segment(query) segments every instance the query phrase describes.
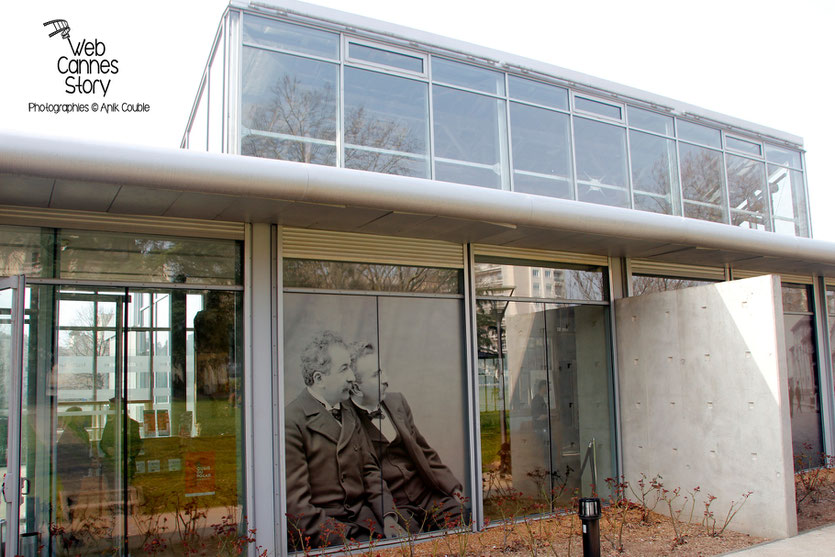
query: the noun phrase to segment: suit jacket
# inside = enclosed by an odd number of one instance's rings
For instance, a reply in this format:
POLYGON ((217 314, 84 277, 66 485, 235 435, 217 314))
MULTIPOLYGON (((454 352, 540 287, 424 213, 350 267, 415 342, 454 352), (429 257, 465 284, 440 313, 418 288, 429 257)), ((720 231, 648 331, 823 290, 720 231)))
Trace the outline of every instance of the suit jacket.
MULTIPOLYGON (((448 467, 444 465, 436 451, 431 447, 415 425, 410 407, 401 393, 388 392, 382 403, 398 434, 398 438, 392 441, 391 448, 384 449, 381 459, 383 475, 392 491, 396 501, 405 499, 410 503, 416 503, 425 493, 427 488, 447 495, 462 490, 462 486, 448 467), (402 443, 404 451, 393 450, 396 443, 402 443)), ((372 441, 384 440, 376 426, 364 411, 357 411, 372 441)), ((389 447, 384 441, 383 446, 389 447)))
POLYGON ((310 547, 316 547, 341 542, 340 536, 325 524, 330 520, 345 525, 349 536, 356 535, 356 527, 368 528, 369 522, 374 525, 375 533, 382 533, 383 516, 393 511, 392 497, 382 480, 380 469, 367 438, 351 404, 342 404, 341 427, 331 413, 305 389, 285 410, 285 452, 287 511, 291 534, 297 535, 296 528, 302 530, 304 536, 310 536, 310 547))

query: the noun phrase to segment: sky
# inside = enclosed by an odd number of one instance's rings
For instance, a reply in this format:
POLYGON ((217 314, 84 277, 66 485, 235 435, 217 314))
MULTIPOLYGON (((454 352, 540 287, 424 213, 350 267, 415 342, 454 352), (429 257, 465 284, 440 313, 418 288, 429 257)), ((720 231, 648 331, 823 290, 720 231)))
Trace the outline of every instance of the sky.
MULTIPOLYGON (((464 0, 422 0, 418 2, 395 2, 391 0, 313 0, 314 4, 331 7, 512 53, 584 73, 804 137, 814 237, 835 242, 835 220, 826 214, 835 201, 835 165, 826 162, 835 150, 835 106, 830 107, 835 82, 835 0, 583 0, 517 0, 505 3, 464 0)), ((228 0, 54 1, 23 2, 18 0, 4 6, 0 30, 0 130, 100 141, 175 148, 179 145, 221 15, 228 0), (95 94, 66 93, 65 78, 55 65, 59 57, 70 53, 67 42, 58 35, 51 38, 44 21, 67 19, 73 45, 86 38, 104 54, 99 58, 118 61, 105 95, 99 82, 95 94), (89 104, 93 102, 149 106, 144 112, 51 113, 29 105, 75 103, 89 104)))

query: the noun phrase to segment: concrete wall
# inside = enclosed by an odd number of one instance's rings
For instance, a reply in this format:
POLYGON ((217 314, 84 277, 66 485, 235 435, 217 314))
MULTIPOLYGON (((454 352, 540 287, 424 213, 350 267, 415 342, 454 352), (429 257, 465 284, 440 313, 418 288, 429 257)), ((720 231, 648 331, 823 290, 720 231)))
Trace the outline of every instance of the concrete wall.
POLYGON ((627 480, 635 484, 642 473, 652 476, 661 473, 666 489, 700 487, 703 498, 709 493, 717 497, 712 507, 721 523, 731 501, 739 501, 743 492, 754 492, 730 527, 735 530, 773 538, 791 536, 797 532, 785 353, 779 277, 769 276, 616 300, 615 304, 624 470, 627 480))

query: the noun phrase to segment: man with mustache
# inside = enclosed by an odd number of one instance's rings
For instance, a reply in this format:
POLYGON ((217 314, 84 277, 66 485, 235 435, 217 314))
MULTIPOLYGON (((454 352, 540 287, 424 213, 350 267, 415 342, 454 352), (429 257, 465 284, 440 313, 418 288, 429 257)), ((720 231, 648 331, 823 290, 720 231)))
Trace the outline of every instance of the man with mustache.
POLYGON ((415 425, 409 405, 402 393, 388 392, 388 377, 379 367, 374 347, 370 344, 359 344, 354 347, 354 367, 355 381, 351 397, 361 421, 374 447, 382 468, 383 477, 393 496, 401 521, 411 533, 460 525, 464 507, 461 497, 462 486, 415 425))
POLYGON ((285 409, 285 450, 287 509, 291 545, 298 550, 341 543, 348 539, 367 540, 372 534, 392 537, 403 533, 397 522, 391 495, 382 482, 380 469, 353 406, 348 401, 354 379, 351 354, 343 340, 332 332, 326 331, 317 336, 301 353, 303 377, 306 387, 285 409))

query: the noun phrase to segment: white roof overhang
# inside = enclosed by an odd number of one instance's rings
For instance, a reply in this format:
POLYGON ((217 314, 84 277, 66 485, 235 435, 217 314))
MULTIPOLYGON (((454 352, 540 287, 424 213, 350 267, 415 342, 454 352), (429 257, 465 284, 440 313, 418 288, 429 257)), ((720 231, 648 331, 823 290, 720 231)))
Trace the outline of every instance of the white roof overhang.
POLYGON ((610 256, 625 256, 679 264, 710 265, 732 264, 743 270, 835 276, 835 243, 787 236, 679 217, 423 179, 240 156, 78 141, 31 135, 0 133, 0 204, 4 206, 234 222, 268 222, 283 225, 365 233, 565 251, 610 256))

